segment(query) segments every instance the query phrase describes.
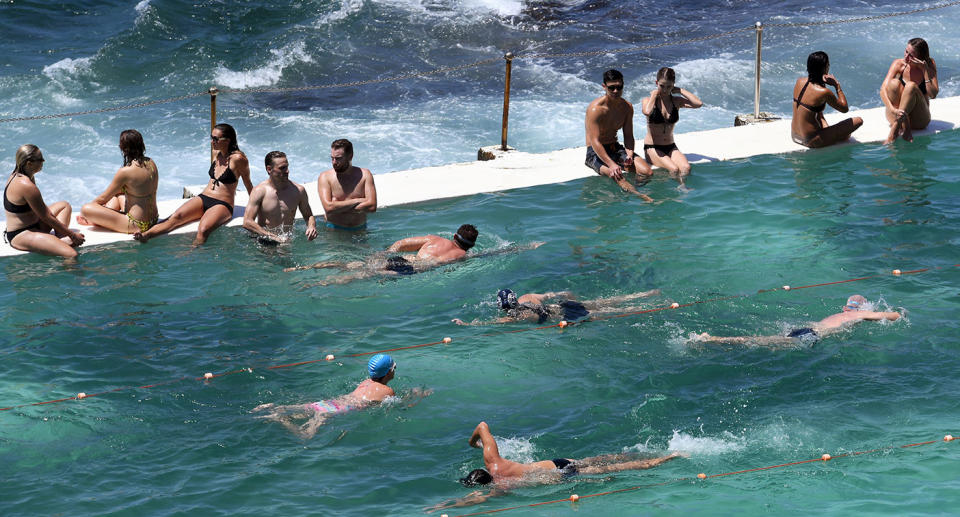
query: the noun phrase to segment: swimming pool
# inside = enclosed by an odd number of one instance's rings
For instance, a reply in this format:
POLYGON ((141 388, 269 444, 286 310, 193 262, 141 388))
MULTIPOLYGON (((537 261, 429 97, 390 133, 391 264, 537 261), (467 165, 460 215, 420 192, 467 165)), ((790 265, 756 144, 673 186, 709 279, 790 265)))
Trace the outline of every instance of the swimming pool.
MULTIPOLYGON (((188 235, 91 249, 73 267, 32 255, 5 259, 0 287, 0 407, 188 378, 165 385, 0 412, 0 492, 5 514, 149 514, 206 511, 231 514, 418 515, 423 508, 469 492, 454 481, 483 462, 466 441, 478 420, 488 421, 506 456, 519 460, 588 456, 630 450, 650 455, 682 449, 692 456, 651 470, 519 490, 463 512, 513 506, 769 465, 957 435, 952 379, 958 367, 956 267, 960 193, 954 164, 960 159, 960 134, 954 131, 895 146, 864 145, 695 166, 688 194, 661 178, 650 185, 656 205, 637 203, 600 178, 381 210, 363 236, 325 232, 312 244, 299 237, 290 248, 262 249, 239 228, 222 229, 203 247, 191 251, 188 235), (407 278, 307 288, 327 272, 281 273, 281 268, 331 258, 360 258, 406 235, 452 232, 466 221, 478 225, 480 250, 546 240, 540 249, 473 260, 407 278), (271 370, 265 366, 434 342, 446 335, 453 343, 395 352, 398 392, 427 387, 434 393, 410 408, 399 402, 333 419, 310 442, 296 439, 279 425, 256 420, 248 412, 261 402, 302 403, 345 393, 363 378, 366 356, 271 370), (674 310, 514 334, 480 335, 527 327, 457 327, 449 319, 493 318, 495 293, 504 286, 522 292, 570 289, 584 299, 661 288, 650 307, 737 295, 749 296, 674 310), (834 312, 855 291, 890 308, 907 308, 907 320, 889 324, 866 323, 807 349, 785 350, 704 346, 688 341, 692 331, 725 335, 778 333, 834 312), (757 294, 757 290, 867 277, 877 277, 847 284, 757 294), (191 377, 247 368, 251 370, 204 382, 191 377), (888 270, 939 267, 925 273, 895 277, 888 270)), ((956 501, 956 442, 696 482, 689 480, 581 501, 577 506, 590 514, 658 513, 751 514, 815 509, 833 515, 942 512, 956 501)), ((573 515, 569 502, 507 512, 522 515, 573 515)))

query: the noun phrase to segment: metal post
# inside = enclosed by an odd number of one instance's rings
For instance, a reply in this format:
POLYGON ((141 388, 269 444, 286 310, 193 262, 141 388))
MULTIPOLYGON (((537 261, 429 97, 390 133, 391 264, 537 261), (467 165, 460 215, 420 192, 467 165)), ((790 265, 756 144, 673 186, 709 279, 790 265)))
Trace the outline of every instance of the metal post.
POLYGON ((504 99, 503 106, 502 128, 501 143, 501 150, 505 151, 508 149, 507 144, 507 136, 510 88, 512 60, 514 56, 512 52, 508 52, 503 56, 506 62, 505 77, 504 99))
POLYGON ((755 74, 755 91, 754 114, 755 120, 760 118, 760 85, 761 63, 762 27, 762 23, 758 21, 756 24, 756 51, 755 74))
MULTIPOLYGON (((216 105, 217 96, 220 91, 215 87, 210 87, 208 91, 210 98, 210 131, 212 131, 217 122, 216 105)), ((215 152, 211 144, 211 160, 215 159, 215 152)))

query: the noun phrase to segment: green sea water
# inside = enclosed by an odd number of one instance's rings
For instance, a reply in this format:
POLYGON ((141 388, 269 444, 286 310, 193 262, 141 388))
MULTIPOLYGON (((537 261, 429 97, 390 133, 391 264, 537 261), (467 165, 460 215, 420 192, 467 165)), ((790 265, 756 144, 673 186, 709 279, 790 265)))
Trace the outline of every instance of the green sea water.
POLYGON ((487 421, 507 457, 520 461, 631 451, 654 456, 678 449, 691 455, 651 470, 573 479, 567 483, 518 489, 460 514, 642 486, 636 490, 565 503, 520 508, 499 515, 748 515, 811 512, 834 515, 952 514, 960 507, 957 441, 697 481, 696 473, 716 474, 960 435, 954 378, 960 369, 958 245, 960 241, 960 133, 955 131, 892 146, 866 145, 696 165, 686 193, 662 177, 648 187, 657 204, 638 203, 601 178, 379 210, 363 236, 325 232, 313 243, 300 237, 288 248, 262 249, 239 228, 219 229, 205 246, 191 250, 189 235, 84 250, 76 266, 37 256, 8 257, 0 265, 0 408, 135 386, 88 399, 0 411, 0 503, 3 515, 421 515, 424 508, 469 493, 455 481, 483 461, 466 443, 477 422, 487 421), (540 249, 473 259, 411 277, 312 287, 330 272, 282 272, 282 268, 321 260, 361 258, 407 235, 448 234, 467 221, 480 229, 480 251, 545 240, 540 249), (746 295, 670 310, 520 333, 501 333, 532 326, 458 327, 449 320, 496 318, 495 292, 504 286, 522 292, 571 290, 584 300, 659 288, 663 294, 642 302, 651 307, 746 295), (391 352, 399 365, 393 386, 402 395, 417 387, 434 390, 416 405, 399 402, 335 417, 312 440, 300 440, 278 424, 254 419, 249 410, 262 403, 298 404, 346 393, 364 378, 366 358, 347 355, 439 341, 449 335, 453 343, 391 352), (854 292, 908 317, 894 323, 865 323, 809 347, 781 350, 699 344, 688 337, 695 332, 729 335, 778 334, 834 313, 854 292), (764 293, 757 290, 870 277, 856 282, 764 293), (266 367, 322 358, 330 353, 339 359, 280 369, 266 367), (252 369, 204 382, 194 376, 252 369), (933 269, 899 277, 888 274, 893 269, 933 269))

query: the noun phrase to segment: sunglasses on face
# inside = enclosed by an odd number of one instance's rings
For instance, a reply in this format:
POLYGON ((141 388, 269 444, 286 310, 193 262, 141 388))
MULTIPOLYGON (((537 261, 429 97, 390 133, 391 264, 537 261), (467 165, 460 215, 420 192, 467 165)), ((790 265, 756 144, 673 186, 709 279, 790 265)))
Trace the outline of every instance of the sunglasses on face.
POLYGON ((622 91, 624 87, 624 85, 620 84, 619 85, 615 84, 611 85, 606 85, 606 88, 610 91, 622 91))

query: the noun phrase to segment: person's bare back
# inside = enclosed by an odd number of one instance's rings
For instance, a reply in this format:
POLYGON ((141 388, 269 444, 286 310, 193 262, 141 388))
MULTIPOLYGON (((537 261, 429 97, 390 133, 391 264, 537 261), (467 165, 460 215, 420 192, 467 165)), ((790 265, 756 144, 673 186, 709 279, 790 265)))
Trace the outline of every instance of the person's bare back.
POLYGON ((775 348, 789 347, 800 345, 812 346, 821 338, 839 331, 860 321, 897 321, 903 316, 897 312, 879 312, 865 309, 869 306, 867 301, 862 295, 851 295, 841 312, 831 315, 808 327, 792 329, 787 335, 773 336, 714 336, 704 333, 694 335, 692 339, 702 342, 709 342, 725 344, 750 344, 775 348))

